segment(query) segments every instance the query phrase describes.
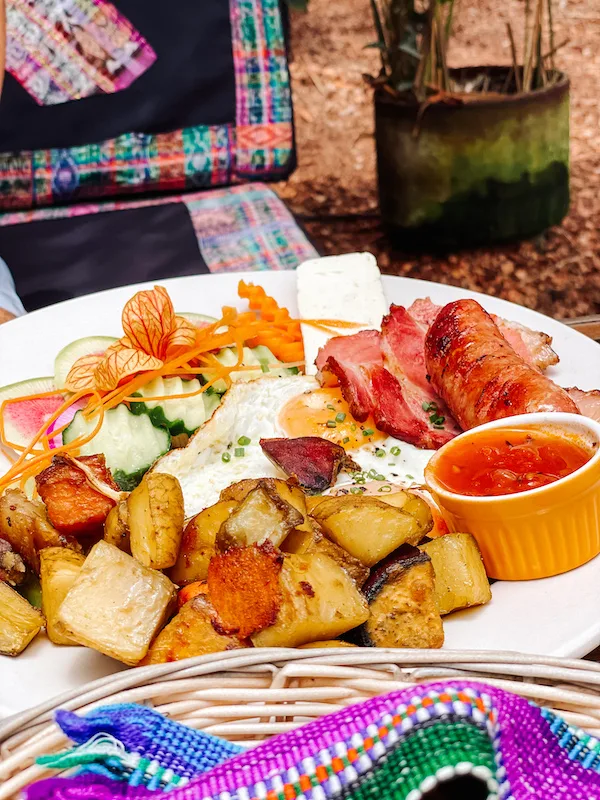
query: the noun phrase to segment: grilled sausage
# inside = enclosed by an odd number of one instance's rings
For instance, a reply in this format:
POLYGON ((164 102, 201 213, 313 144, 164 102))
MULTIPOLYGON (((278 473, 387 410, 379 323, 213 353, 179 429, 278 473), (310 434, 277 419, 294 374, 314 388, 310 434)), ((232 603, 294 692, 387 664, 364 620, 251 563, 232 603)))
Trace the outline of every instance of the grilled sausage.
POLYGON ((492 319, 475 300, 460 300, 446 305, 438 314, 428 331, 425 344, 426 366, 433 388, 442 397, 461 426, 465 430, 496 419, 525 413, 555 411, 579 413, 577 406, 565 391, 524 361, 507 342, 492 319))

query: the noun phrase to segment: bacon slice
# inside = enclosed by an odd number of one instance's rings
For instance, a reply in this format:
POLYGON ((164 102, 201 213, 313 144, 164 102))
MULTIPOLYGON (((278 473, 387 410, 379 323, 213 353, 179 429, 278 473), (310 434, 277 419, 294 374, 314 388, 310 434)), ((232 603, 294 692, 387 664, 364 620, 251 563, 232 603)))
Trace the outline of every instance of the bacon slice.
MULTIPOLYGON (((444 403, 436 394, 428 380, 425 359, 425 340, 426 330, 411 317, 404 307, 392 305, 389 313, 382 321, 381 346, 385 367, 396 379, 400 385, 406 414, 410 414, 413 429, 420 432, 415 443, 420 447, 437 448, 456 436, 461 431, 444 403), (438 417, 443 417, 442 430, 434 426, 431 419, 433 410, 438 417), (423 408, 429 405, 430 411, 423 408)), ((409 431, 403 430, 403 439, 409 431)))
POLYGON ((583 391, 576 387, 566 389, 567 393, 576 404, 581 414, 600 423, 600 390, 583 391))
POLYGON ((292 439, 286 438, 260 439, 260 445, 265 455, 289 477, 295 478, 300 486, 308 493, 319 493, 332 486, 341 470, 359 472, 361 468, 346 453, 342 446, 320 437, 298 437, 292 439))
POLYGON ((374 368, 384 365, 381 352, 379 331, 367 330, 351 335, 331 338, 317 355, 316 364, 318 371, 318 378, 323 385, 333 385, 339 383, 344 398, 348 404, 353 417, 360 422, 365 421, 374 409, 371 373, 374 368))
MULTIPOLYGON (((527 363, 542 371, 559 362, 559 358, 551 346, 553 338, 542 332, 534 331, 519 323, 506 320, 495 315, 491 315, 502 334, 517 354, 527 363)), ((408 309, 408 314, 422 327, 427 329, 431 326, 442 307, 433 303, 430 298, 417 299, 408 309)))

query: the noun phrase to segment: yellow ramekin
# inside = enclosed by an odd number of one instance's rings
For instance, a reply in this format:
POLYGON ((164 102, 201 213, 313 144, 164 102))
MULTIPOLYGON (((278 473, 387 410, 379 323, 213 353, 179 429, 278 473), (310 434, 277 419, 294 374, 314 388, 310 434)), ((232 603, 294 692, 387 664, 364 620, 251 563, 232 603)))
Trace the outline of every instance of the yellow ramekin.
POLYGON ((527 580, 547 577, 568 571, 584 564, 600 553, 600 424, 584 416, 566 413, 535 413, 500 419, 462 434, 445 445, 432 456, 425 470, 425 477, 428 488, 439 505, 451 531, 471 533, 479 543, 488 577, 504 580, 527 580), (458 442, 475 437, 481 432, 499 428, 542 431, 570 439, 589 449, 592 455, 589 461, 573 473, 555 482, 542 487, 515 494, 487 497, 472 497, 449 492, 436 480, 436 463, 442 455, 447 456, 458 442))

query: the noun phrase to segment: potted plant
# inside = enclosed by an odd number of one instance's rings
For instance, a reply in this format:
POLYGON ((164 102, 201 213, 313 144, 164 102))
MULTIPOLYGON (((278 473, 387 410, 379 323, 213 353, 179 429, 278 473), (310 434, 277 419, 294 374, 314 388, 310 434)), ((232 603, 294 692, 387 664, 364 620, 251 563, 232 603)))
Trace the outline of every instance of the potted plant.
POLYGON ((371 81, 375 89, 376 140, 380 206, 384 223, 403 245, 430 248, 452 248, 494 243, 533 236, 562 220, 569 207, 569 81, 555 66, 551 0, 526 0, 523 59, 519 62, 512 28, 508 25, 513 66, 450 68, 447 59, 455 0, 425 0, 425 9, 417 11, 414 0, 371 0, 382 63, 381 75, 371 81))

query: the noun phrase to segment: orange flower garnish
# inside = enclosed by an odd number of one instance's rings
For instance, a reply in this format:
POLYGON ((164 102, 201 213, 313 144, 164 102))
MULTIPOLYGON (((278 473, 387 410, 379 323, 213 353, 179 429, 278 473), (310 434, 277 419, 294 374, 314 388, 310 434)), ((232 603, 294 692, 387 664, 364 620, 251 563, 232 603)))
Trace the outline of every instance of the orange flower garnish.
POLYGON ((76 361, 67 376, 65 388, 72 392, 84 389, 94 389, 104 392, 112 391, 125 379, 140 373, 158 370, 168 361, 194 347, 198 331, 191 323, 175 314, 171 299, 163 287, 156 286, 151 290, 140 291, 126 303, 122 315, 124 336, 108 348, 103 355, 84 356, 76 361))

